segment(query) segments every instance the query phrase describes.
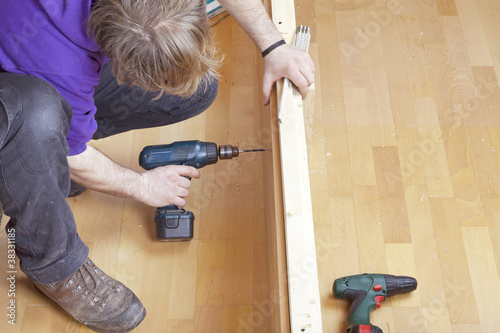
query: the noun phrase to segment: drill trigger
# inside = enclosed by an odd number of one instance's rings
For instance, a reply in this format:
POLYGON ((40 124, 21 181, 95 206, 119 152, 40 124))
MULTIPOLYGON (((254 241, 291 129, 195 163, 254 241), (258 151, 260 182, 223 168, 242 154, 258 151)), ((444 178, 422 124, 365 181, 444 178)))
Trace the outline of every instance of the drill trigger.
POLYGON ((381 301, 384 301, 385 300, 385 296, 375 296, 376 307, 379 308, 380 308, 381 305, 381 301))

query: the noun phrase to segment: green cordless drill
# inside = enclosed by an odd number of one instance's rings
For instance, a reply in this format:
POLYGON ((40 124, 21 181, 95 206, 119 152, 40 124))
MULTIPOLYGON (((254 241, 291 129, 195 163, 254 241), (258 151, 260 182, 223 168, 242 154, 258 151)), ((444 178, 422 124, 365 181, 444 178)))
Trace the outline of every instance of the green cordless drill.
MULTIPOLYGON (((234 146, 228 145, 222 145, 218 147, 214 142, 191 141, 180 141, 169 144, 155 145, 145 147, 140 154, 139 159, 140 166, 147 170, 161 166, 172 165, 188 165, 199 169, 207 165, 214 164, 220 159, 231 159, 238 156, 240 153, 260 151, 265 151, 265 149, 257 149, 241 150, 234 146)), ((176 241, 189 240, 193 238, 193 231, 194 213, 172 205, 157 208, 155 215, 156 233, 157 239, 163 241, 176 241)))
POLYGON ((379 308, 382 301, 389 297, 400 294, 408 293, 417 289, 417 280, 411 277, 380 274, 364 274, 343 277, 335 280, 333 287, 333 294, 335 298, 340 299, 353 300, 347 321, 347 328, 346 333, 383 333, 379 327, 375 326, 370 323, 370 314, 375 308, 379 308))

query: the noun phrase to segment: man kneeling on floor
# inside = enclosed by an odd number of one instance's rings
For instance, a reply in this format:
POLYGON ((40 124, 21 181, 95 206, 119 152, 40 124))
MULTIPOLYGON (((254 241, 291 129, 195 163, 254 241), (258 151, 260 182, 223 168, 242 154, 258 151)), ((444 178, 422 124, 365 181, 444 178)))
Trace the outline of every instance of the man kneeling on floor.
MULTIPOLYGON (((218 86, 215 71, 218 65, 206 12, 205 2, 201 0, 9 0, 0 2, 0 134, 0 203, 5 213, 10 219, 6 227, 16 233, 16 251, 22 271, 34 282, 37 289, 54 301, 78 321, 98 332, 126 332, 136 327, 145 318, 146 310, 131 290, 99 269, 88 257, 89 249, 78 236, 74 218, 66 199, 68 194, 77 195, 87 188, 118 196, 131 198, 154 207, 172 204, 183 207, 191 183, 185 176, 200 178, 199 170, 188 166, 166 166, 139 173, 119 165, 87 144, 91 139, 99 139, 134 129, 168 125, 196 116, 208 108, 216 97, 218 86)), ((263 89, 264 103, 268 103, 273 82, 287 75, 298 87, 304 97, 314 80, 312 60, 306 53, 281 43, 281 36, 270 20, 260 0, 219 0, 253 39, 261 51, 266 50, 263 89)))

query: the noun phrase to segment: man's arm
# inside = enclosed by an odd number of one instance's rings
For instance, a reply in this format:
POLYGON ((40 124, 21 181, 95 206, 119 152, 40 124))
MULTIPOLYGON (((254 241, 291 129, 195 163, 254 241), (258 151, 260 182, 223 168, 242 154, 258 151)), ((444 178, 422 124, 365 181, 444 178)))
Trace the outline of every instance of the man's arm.
MULTIPOLYGON (((284 77, 288 78, 298 87, 303 99, 306 96, 308 87, 314 82, 314 65, 309 54, 289 45, 282 45, 265 56, 265 64, 262 90, 263 94, 264 104, 269 104, 273 83, 284 77)), ((283 38, 271 20, 264 7, 261 0, 217 0, 238 22, 255 43, 261 52, 276 42, 283 38)))
POLYGON ((117 196, 132 198, 154 207, 159 207, 172 204, 182 207, 187 203, 184 199, 189 193, 190 181, 182 176, 187 176, 199 178, 200 174, 198 170, 189 166, 168 166, 160 167, 140 173, 119 165, 96 149, 89 146, 84 152, 78 155, 68 157, 72 180, 81 185, 98 191, 117 196))

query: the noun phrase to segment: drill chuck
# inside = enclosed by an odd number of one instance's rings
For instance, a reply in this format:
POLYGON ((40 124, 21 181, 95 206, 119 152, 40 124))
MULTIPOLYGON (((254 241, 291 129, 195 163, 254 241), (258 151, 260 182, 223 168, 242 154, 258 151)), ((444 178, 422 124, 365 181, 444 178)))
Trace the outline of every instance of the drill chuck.
POLYGON ((220 145, 219 148, 219 157, 221 160, 224 159, 233 159, 231 158, 236 157, 239 155, 239 151, 238 147, 229 145, 220 145))
POLYGON ((395 295, 408 293, 417 289, 418 284, 416 279, 411 277, 405 276, 397 276, 384 274, 384 278, 385 277, 387 293, 387 297, 391 297, 395 295))

